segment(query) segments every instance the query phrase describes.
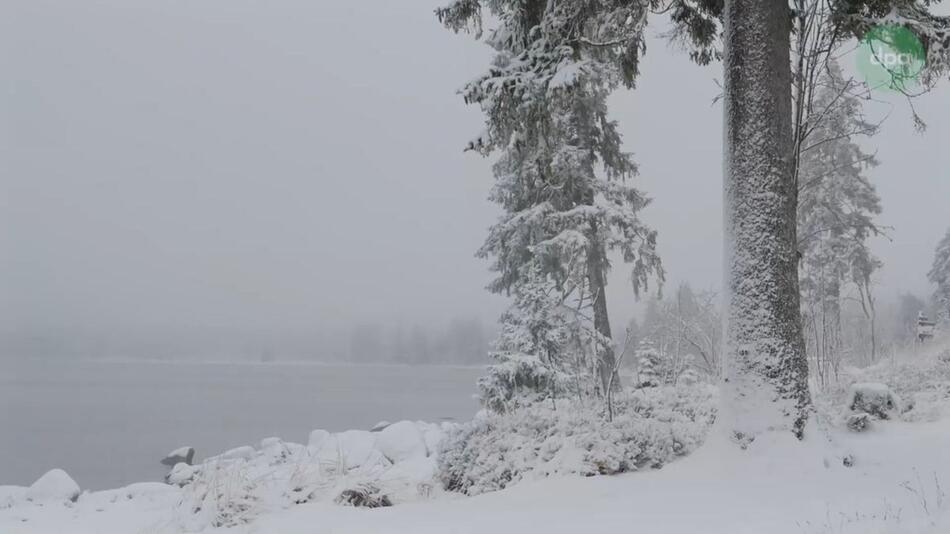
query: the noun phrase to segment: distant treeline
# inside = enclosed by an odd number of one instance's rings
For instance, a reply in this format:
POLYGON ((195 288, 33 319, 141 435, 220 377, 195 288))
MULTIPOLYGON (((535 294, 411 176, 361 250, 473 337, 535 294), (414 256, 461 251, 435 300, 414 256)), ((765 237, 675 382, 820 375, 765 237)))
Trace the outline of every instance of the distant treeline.
POLYGON ((477 319, 456 319, 441 327, 425 327, 418 325, 408 327, 401 325, 387 327, 379 324, 363 324, 356 327, 351 332, 347 357, 348 361, 355 363, 385 362, 411 364, 488 364, 488 352, 493 333, 488 332, 481 321, 477 319))
POLYGON ((286 361, 312 361, 369 364, 374 363, 478 365, 488 363, 489 344, 496 334, 478 318, 454 318, 440 324, 392 324, 369 322, 333 329, 305 328, 279 330, 255 328, 214 327, 86 328, 49 327, 30 331, 8 328, 0 330, 0 357, 109 359, 126 360, 279 362, 286 361))

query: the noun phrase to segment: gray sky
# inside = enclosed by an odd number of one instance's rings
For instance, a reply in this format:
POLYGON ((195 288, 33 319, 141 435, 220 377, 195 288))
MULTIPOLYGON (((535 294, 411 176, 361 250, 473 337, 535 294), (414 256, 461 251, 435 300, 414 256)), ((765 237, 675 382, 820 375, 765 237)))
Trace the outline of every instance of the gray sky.
MULTIPOLYGON (((253 0, 0 0, 0 322, 12 330, 157 328, 195 326, 300 330, 343 327, 361 321, 427 321, 455 315, 477 315, 491 321, 505 302, 482 289, 490 277, 486 263, 472 257, 497 211, 485 199, 491 182, 488 162, 460 149, 482 128, 479 110, 464 105, 455 91, 485 68, 490 50, 466 36, 455 36, 438 26, 431 10, 446 0, 409 2, 373 1, 253 0)), ((699 68, 658 40, 651 42, 638 91, 615 95, 612 108, 641 167, 641 187, 656 200, 643 216, 660 231, 660 247, 672 283, 687 279, 700 288, 717 288, 721 274, 721 110, 712 104, 720 67, 699 68)), ((881 293, 929 292, 925 277, 935 244, 949 224, 950 153, 940 141, 950 138, 947 86, 916 103, 931 127, 924 137, 914 133, 907 105, 897 101, 885 131, 873 140, 883 165, 874 172, 894 241, 874 243, 887 266, 880 276, 881 293)), ((613 274, 611 305, 619 317, 629 315, 635 304, 624 273, 619 266, 613 274)))

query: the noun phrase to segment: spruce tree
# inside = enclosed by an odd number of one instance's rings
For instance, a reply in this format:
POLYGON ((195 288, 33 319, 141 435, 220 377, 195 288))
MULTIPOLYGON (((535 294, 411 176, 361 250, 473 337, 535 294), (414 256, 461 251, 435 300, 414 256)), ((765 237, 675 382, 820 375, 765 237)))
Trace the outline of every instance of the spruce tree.
MULTIPOLYGON (((490 198, 504 209, 502 217, 491 228, 479 255, 491 259, 497 276, 488 288, 495 293, 513 293, 517 302, 526 287, 549 281, 553 291, 561 295, 560 304, 580 310, 577 319, 588 326, 593 343, 586 348, 597 367, 602 392, 616 370, 605 291, 609 252, 616 251, 630 267, 633 289, 639 293, 651 277, 662 278, 663 272, 656 250, 656 232, 640 221, 639 212, 649 200, 630 183, 637 172, 630 154, 623 150, 616 123, 608 117, 606 100, 611 91, 625 83, 631 85, 648 6, 634 3, 533 0, 491 1, 459 0, 436 12, 445 26, 456 31, 468 28, 481 37, 483 6, 500 22, 485 40, 497 52, 489 70, 461 91, 466 102, 479 105, 486 116, 486 131, 468 146, 486 156, 498 155, 493 167, 495 182, 490 198)), ((548 356, 552 363, 571 354, 548 356)), ((502 338, 499 350, 506 350, 507 339, 502 338)))

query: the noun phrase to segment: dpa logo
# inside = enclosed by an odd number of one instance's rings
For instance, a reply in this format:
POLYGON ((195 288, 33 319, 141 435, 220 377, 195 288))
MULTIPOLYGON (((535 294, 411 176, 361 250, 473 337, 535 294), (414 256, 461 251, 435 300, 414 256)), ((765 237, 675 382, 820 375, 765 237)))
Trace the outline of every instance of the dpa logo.
POLYGON ((878 26, 871 29, 862 40, 858 52, 858 69, 872 90, 881 89, 903 92, 910 91, 917 87, 921 73, 926 65, 926 54, 920 39, 910 29, 900 26, 878 26))

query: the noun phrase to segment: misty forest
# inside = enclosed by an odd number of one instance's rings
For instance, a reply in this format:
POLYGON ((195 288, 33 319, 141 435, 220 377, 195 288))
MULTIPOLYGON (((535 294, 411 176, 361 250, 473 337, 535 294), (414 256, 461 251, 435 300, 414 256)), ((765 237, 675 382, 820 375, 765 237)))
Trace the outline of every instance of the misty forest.
POLYGON ((950 150, 950 11, 937 0, 439 0, 404 2, 103 1, 3 0, 0 191, 0 533, 612 533, 939 534, 950 530, 950 313, 950 150))

